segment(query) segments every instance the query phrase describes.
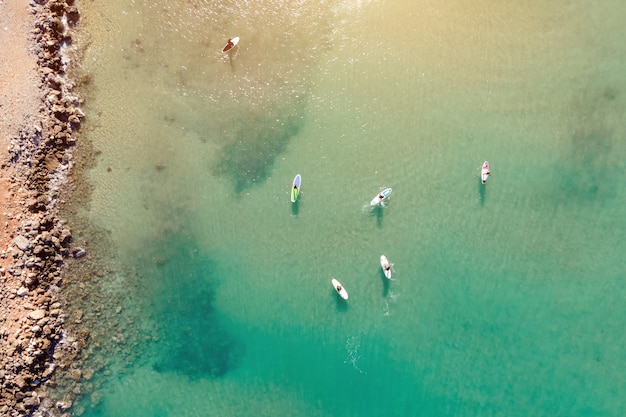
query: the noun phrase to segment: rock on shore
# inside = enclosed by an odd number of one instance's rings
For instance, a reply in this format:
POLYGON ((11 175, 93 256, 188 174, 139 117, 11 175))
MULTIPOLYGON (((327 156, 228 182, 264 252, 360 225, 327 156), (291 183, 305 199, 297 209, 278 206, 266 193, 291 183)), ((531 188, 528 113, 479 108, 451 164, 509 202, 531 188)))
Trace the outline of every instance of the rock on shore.
POLYGON ((0 369, 0 416, 63 415, 72 404, 48 398, 47 389, 63 355, 75 348, 64 334, 64 319, 63 302, 60 295, 65 261, 68 257, 79 257, 87 254, 84 248, 73 247, 71 230, 58 215, 60 192, 72 167, 72 151, 83 116, 79 98, 73 95, 73 84, 66 76, 66 59, 62 49, 71 43, 71 30, 79 21, 79 12, 73 0, 31 0, 29 6, 33 15, 32 52, 36 57, 39 78, 40 104, 35 118, 25 118, 17 132, 11 137, 7 156, 2 162, 2 176, 6 183, 10 203, 4 214, 3 234, 9 234, 8 244, 0 249, 0 369))

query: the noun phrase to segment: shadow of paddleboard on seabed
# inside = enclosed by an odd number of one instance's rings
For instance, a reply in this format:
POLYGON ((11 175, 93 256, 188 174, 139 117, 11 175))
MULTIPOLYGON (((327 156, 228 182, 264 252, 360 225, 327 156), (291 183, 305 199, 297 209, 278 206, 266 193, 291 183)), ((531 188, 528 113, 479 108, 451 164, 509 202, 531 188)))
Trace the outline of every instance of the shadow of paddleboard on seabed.
POLYGON ((486 184, 483 184, 480 176, 478 176, 478 188, 479 202, 481 206, 484 206, 486 195, 486 184))

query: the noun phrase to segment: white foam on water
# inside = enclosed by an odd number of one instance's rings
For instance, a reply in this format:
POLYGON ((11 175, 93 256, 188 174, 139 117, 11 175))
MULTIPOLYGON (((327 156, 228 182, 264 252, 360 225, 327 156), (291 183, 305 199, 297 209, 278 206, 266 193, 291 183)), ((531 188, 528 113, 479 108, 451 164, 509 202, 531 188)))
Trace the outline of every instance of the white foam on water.
POLYGON ((345 347, 347 354, 347 356, 344 362, 352 365, 352 367, 360 373, 365 374, 367 373, 358 366, 358 363, 362 356, 361 353, 361 336, 350 336, 346 338, 346 343, 345 347))

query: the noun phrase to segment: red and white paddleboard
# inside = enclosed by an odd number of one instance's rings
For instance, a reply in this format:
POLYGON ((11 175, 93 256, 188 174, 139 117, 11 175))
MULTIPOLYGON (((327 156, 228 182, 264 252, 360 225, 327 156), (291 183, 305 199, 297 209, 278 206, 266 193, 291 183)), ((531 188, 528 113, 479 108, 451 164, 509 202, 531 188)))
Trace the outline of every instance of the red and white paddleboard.
POLYGON ((488 177, 491 174, 488 161, 485 161, 482 166, 481 169, 481 178, 482 184, 486 184, 488 177))
POLYGON ((229 39, 226 45, 222 48, 222 52, 225 53, 229 51, 235 47, 238 43, 240 39, 239 37, 234 37, 229 39))

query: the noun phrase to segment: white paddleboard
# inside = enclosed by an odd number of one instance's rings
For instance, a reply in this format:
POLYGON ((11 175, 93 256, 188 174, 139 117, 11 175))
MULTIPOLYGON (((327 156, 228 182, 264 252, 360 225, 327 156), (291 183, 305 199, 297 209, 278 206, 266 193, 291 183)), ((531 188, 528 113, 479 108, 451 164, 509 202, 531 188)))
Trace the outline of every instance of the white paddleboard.
POLYGON ((334 278, 331 279, 331 280, 333 287, 338 294, 345 300, 347 300, 349 296, 346 290, 340 282, 334 278))
POLYGON ((391 265, 385 255, 381 255, 380 259, 380 263, 386 278, 391 280, 391 265))
POLYGON ((234 48, 238 43, 240 39, 239 37, 234 37, 229 39, 226 45, 222 48, 222 52, 225 53, 234 48))
POLYGON ((381 203, 391 195, 392 189, 390 188, 386 188, 375 196, 370 202, 371 206, 375 206, 381 203))
POLYGON ((481 178, 482 184, 486 184, 488 178, 491 172, 490 171, 489 165, 488 161, 485 161, 482 166, 481 169, 481 178))

